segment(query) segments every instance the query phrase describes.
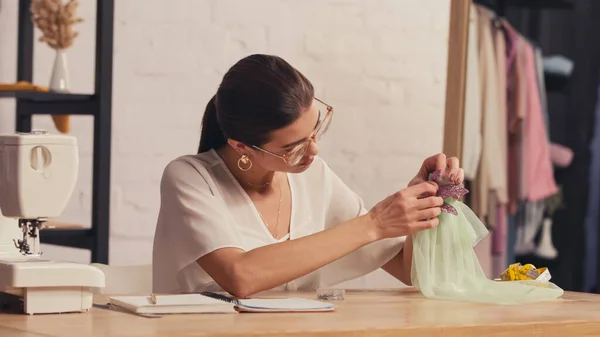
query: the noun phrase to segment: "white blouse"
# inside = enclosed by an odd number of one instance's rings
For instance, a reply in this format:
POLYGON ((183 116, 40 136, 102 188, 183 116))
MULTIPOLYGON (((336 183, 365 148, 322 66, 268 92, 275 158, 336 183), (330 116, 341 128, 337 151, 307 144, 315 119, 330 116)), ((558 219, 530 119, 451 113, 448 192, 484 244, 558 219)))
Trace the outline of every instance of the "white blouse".
MULTIPOLYGON (((153 252, 153 287, 155 292, 166 293, 213 291, 222 290, 208 274, 195 262, 201 257, 220 248, 233 247, 247 251, 278 242, 266 228, 251 200, 228 169, 216 151, 212 150, 201 154, 179 157, 168 164, 164 171, 161 183, 161 204, 155 234, 153 252)), ((362 200, 339 179, 320 157, 316 157, 310 168, 300 174, 288 174, 291 191, 292 205, 289 237, 285 237, 279 240, 294 240, 326 229, 366 213, 362 200)), ((401 237, 372 243, 307 275, 278 287, 273 290, 312 290, 333 285, 365 275, 381 267, 400 252, 406 237, 401 237)))

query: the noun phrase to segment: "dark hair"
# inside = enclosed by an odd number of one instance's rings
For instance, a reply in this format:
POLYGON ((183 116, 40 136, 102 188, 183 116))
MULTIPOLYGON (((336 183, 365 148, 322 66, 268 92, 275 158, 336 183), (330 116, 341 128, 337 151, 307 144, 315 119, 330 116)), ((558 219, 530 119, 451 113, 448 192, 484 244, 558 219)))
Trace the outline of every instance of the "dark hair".
POLYGON ((272 131, 288 126, 298 119, 301 113, 311 105, 314 97, 314 89, 309 80, 282 58, 270 55, 254 54, 242 59, 232 66, 224 76, 215 96, 208 103, 203 117, 201 135, 198 153, 204 152, 224 146, 229 138, 234 139, 245 144, 259 146, 268 142, 272 131))

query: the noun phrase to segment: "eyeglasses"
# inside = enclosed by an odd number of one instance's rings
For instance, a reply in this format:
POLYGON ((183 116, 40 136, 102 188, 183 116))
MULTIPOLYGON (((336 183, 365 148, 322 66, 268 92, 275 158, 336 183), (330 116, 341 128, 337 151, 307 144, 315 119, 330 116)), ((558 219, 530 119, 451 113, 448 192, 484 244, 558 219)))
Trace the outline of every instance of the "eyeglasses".
POLYGON ((312 135, 306 140, 295 146, 284 154, 280 155, 257 146, 252 146, 252 148, 282 159, 288 166, 294 166, 298 165, 306 153, 306 152, 312 141, 318 141, 327 131, 331 122, 333 111, 333 107, 315 97, 315 100, 326 106, 326 113, 318 123, 312 135))

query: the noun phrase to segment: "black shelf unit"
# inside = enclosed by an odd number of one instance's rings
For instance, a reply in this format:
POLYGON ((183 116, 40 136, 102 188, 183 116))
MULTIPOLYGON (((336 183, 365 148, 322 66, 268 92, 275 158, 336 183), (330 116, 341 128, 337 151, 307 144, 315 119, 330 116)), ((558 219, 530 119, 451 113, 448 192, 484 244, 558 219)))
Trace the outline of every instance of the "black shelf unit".
MULTIPOLYGON (((93 177, 91 229, 45 229, 40 236, 42 243, 91 250, 91 262, 108 264, 109 250, 110 171, 111 165, 111 124, 114 16, 114 0, 97 0, 94 94, 79 94, 44 92, 10 91, 0 92, 0 98, 11 98, 16 100, 16 132, 30 132, 32 128, 32 116, 41 114, 50 115, 90 115, 94 117, 93 138, 93 177)), ((18 23, 18 47, 17 81, 33 81, 34 29, 29 11, 31 0, 19 0, 18 23)))

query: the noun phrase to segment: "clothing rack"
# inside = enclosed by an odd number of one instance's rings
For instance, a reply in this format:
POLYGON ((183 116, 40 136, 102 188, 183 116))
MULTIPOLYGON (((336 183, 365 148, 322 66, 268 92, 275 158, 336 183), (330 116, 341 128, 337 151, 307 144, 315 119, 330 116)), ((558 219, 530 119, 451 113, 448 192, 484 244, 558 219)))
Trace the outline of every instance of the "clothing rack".
POLYGON ((500 16, 505 16, 507 8, 536 9, 536 10, 543 9, 572 9, 574 6, 572 2, 568 0, 475 0, 472 2, 486 7, 493 11, 500 16))
MULTIPOLYGON (((95 67, 95 78, 94 93, 90 95, 86 94, 44 92, 0 91, 0 98, 12 98, 16 100, 16 132, 30 132, 32 128, 32 115, 90 115, 94 117, 93 144, 93 176, 91 228, 75 229, 44 229, 40 238, 42 243, 91 250, 91 263, 101 263, 108 264, 109 248, 110 169, 111 165, 111 124, 113 52, 114 0, 97 0, 95 67)), ((17 81, 33 81, 34 31, 30 11, 31 0, 19 0, 18 21, 18 47, 17 81)))
MULTIPOLYGON (((540 26, 542 14, 542 10, 574 10, 574 4, 569 0, 474 0, 474 3, 481 5, 491 10, 501 17, 505 17, 508 10, 527 10, 527 22, 525 35, 533 41, 537 41, 541 35, 540 26)), ((558 76, 551 73, 544 73, 546 88, 549 92, 557 92, 563 90, 568 83, 567 78, 558 76)))
POLYGON ((575 61, 576 74, 568 78, 545 73, 544 79, 546 84, 551 124, 550 135, 553 141, 571 148, 575 154, 574 162, 567 168, 555 168, 555 176, 558 184, 562 187, 564 198, 564 208, 557 211, 552 217, 553 224, 552 231, 555 246, 560 256, 554 260, 548 260, 532 255, 522 255, 517 257, 518 261, 548 267, 552 271, 554 281, 566 290, 575 291, 588 291, 583 287, 586 235, 584 230, 589 169, 588 144, 586 132, 578 132, 577 137, 565 129, 579 129, 590 122, 587 111, 589 107, 587 94, 581 89, 593 81, 583 74, 593 69, 587 69, 588 60, 599 57, 593 40, 583 44, 564 37, 565 33, 556 34, 558 30, 569 31, 572 36, 581 35, 587 16, 584 2, 578 0, 576 9, 573 3, 547 1, 547 7, 531 8, 524 10, 512 8, 504 15, 526 36, 540 45, 550 54, 563 53, 575 61), (543 10, 554 9, 571 10, 569 13, 543 10), (571 20, 580 21, 576 26, 569 26, 571 20), (568 115, 573 121, 565 123, 568 115), (555 28, 547 27, 551 21, 555 28), (557 29, 560 24, 564 25, 557 29))
POLYGON ((528 35, 535 40, 539 35, 539 31, 541 16, 541 10, 548 10, 552 9, 565 10, 569 10, 574 8, 574 4, 568 0, 474 0, 474 3, 481 5, 491 10, 501 17, 506 17, 508 9, 528 10, 529 14, 528 21, 528 35))
POLYGON ((527 39, 542 47, 546 55, 563 55, 575 62, 575 70, 570 77, 554 75, 545 71, 544 76, 551 124, 550 133, 552 142, 570 148, 575 154, 573 161, 568 168, 555 168, 554 175, 557 182, 562 188, 564 199, 564 208, 556 211, 552 217, 552 234, 554 245, 559 252, 559 258, 552 260, 545 260, 532 255, 519 255, 515 261, 549 267, 552 273, 554 281, 565 290, 576 291, 589 291, 589 288, 584 288, 582 279, 590 277, 594 272, 598 274, 594 292, 600 292, 600 248, 597 253, 597 268, 585 273, 584 261, 591 253, 585 253, 587 236, 600 237, 600 230, 595 234, 589 234, 584 227, 587 208, 588 182, 590 161, 589 146, 592 135, 594 111, 598 98, 597 94, 600 72, 600 41, 593 32, 597 32, 600 27, 597 17, 600 13, 600 2, 595 0, 562 1, 548 0, 503 0, 473 0, 476 4, 484 6, 505 19, 527 39))

